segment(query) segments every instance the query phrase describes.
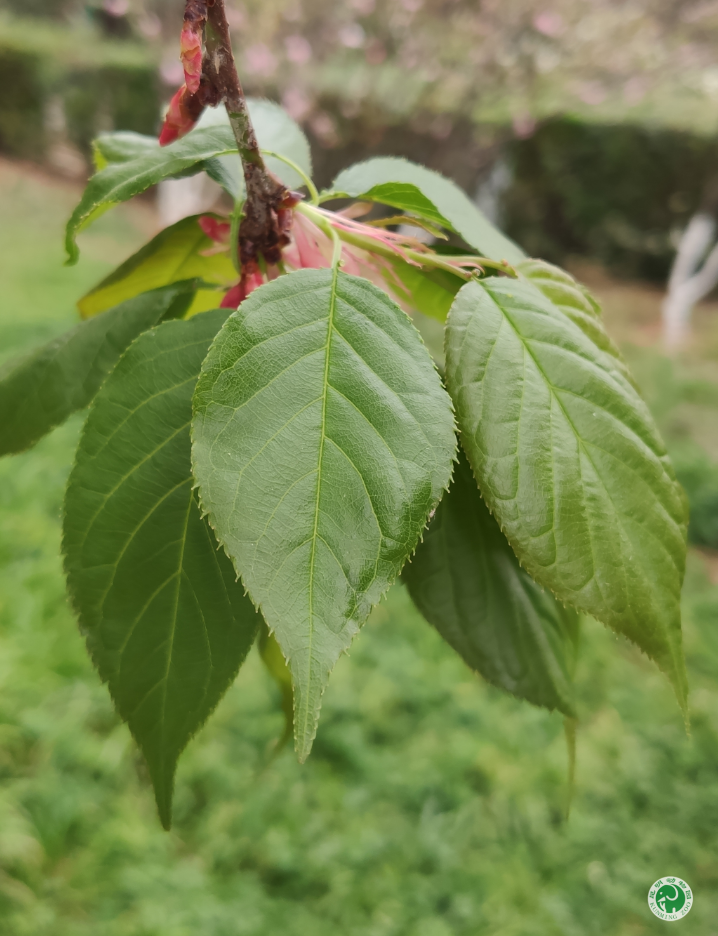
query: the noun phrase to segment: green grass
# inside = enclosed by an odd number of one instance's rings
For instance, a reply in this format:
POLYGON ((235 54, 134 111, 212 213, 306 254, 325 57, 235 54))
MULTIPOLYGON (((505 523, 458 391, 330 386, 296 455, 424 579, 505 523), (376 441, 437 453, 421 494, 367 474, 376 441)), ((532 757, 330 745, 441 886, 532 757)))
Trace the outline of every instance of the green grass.
MULTIPOLYGON (((78 417, 17 459, 0 461, 0 933, 16 936, 466 936, 636 936, 664 931, 647 907, 647 888, 660 875, 679 874, 695 889, 695 907, 679 925, 683 934, 715 934, 718 903, 718 589, 710 584, 702 557, 691 556, 685 602, 687 652, 692 689, 692 736, 687 738, 668 683, 641 654, 591 620, 584 624, 579 670, 580 708, 576 786, 570 820, 564 820, 567 763, 561 718, 518 702, 476 679, 417 615, 399 586, 377 610, 330 680, 314 752, 302 767, 287 749, 272 761, 272 745, 283 729, 277 694, 254 651, 233 688, 180 762, 173 832, 160 829, 145 771, 126 729, 114 716, 106 690, 93 673, 66 600, 59 556, 59 510, 81 421, 78 417)), ((1 177, 0 348, 9 354, 73 321, 72 300, 136 245, 143 218, 131 212, 109 214, 85 241, 86 255, 72 271, 61 268, 61 223, 73 197, 63 189, 7 172, 1 177)), ((695 385, 648 353, 634 354, 668 429, 675 407, 695 405, 695 385), (675 402, 657 399, 670 378, 675 402)))

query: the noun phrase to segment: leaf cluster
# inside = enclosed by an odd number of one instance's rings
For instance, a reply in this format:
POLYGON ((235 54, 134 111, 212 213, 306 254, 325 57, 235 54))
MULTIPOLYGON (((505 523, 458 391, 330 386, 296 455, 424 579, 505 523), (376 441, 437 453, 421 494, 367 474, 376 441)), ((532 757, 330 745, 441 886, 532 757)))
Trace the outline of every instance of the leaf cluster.
MULTIPOLYGON (((266 102, 249 103, 259 140, 285 185, 306 184, 312 200, 293 211, 293 239, 281 264, 262 269, 262 283, 233 308, 217 308, 237 275, 235 250, 212 241, 206 219, 186 218, 161 233, 78 302, 84 322, 0 374, 0 453, 22 451, 74 412, 90 406, 65 497, 63 550, 69 590, 93 662, 147 760, 163 825, 169 828, 176 761, 237 674, 257 635, 266 665, 281 687, 285 715, 301 761, 309 755, 329 674, 385 592, 400 573, 419 611, 475 672, 517 697, 576 718, 573 670, 578 648, 579 614, 590 615, 632 640, 666 672, 684 712, 688 701, 678 605, 685 564, 686 504, 660 436, 621 356, 605 331, 598 304, 569 274, 523 255, 448 179, 404 160, 374 159, 341 172, 328 192, 316 193, 306 139, 282 111, 266 102), (359 224, 352 216, 375 205, 393 214, 390 221, 423 228, 460 246, 428 247, 400 231, 385 230, 378 216, 359 224), (413 322, 425 314, 444 323, 446 368, 440 374, 413 322)), ((235 232, 244 197, 236 145, 228 126, 215 116, 167 148, 134 134, 106 134, 96 144, 97 169, 68 225, 69 261, 78 260, 75 235, 103 212, 165 179, 207 171, 232 198, 231 219, 212 219, 235 232)))

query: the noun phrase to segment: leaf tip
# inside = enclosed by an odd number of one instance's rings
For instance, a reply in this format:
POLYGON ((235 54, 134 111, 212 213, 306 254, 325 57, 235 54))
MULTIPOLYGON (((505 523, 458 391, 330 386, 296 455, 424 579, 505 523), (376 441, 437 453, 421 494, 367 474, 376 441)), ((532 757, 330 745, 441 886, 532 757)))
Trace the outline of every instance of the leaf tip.
POLYGON ((174 781, 174 772, 167 783, 159 782, 153 774, 152 779, 159 818, 162 826, 165 831, 170 832, 172 825, 172 805, 174 781))

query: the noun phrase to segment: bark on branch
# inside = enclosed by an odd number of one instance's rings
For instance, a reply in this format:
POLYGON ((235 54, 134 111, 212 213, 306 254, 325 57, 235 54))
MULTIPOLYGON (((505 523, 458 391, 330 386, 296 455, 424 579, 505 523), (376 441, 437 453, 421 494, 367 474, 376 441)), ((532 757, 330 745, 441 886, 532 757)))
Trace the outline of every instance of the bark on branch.
POLYGON ((192 97, 197 99, 196 105, 200 113, 204 106, 224 103, 235 138, 242 163, 246 189, 246 198, 239 230, 239 257, 244 277, 256 271, 258 258, 262 257, 267 264, 276 264, 281 259, 281 248, 289 242, 285 229, 288 208, 298 200, 267 168, 262 158, 237 71, 232 50, 224 0, 186 0, 184 21, 186 28, 195 31, 204 27, 205 45, 199 90, 192 97))

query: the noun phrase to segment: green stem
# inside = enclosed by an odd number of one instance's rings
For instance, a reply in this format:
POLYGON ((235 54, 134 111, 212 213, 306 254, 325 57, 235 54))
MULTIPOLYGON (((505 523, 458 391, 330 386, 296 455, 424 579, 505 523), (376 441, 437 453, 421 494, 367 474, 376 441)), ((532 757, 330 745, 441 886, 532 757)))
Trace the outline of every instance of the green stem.
POLYGON ((239 228, 243 215, 244 199, 237 199, 234 204, 234 208, 230 217, 230 253, 232 262, 237 272, 241 274, 241 267, 239 259, 239 228))
POLYGON ((319 200, 319 194, 317 189, 313 182, 295 162, 283 155, 276 152, 262 149, 261 153, 265 156, 273 157, 283 162, 295 171, 302 179, 310 195, 311 203, 316 206, 319 200))
MULTIPOLYGON (((295 209, 307 217, 329 236, 333 239, 337 236, 343 241, 375 254, 395 260, 403 256, 421 266, 426 266, 447 271, 468 282, 474 278, 474 272, 462 269, 440 256, 432 252, 425 253, 402 247, 401 253, 387 245, 369 236, 333 226, 322 212, 312 205, 301 203, 295 209)), ((516 278, 517 274, 513 268, 506 263, 476 256, 453 257, 454 262, 461 261, 478 263, 482 267, 498 270, 516 278)))

